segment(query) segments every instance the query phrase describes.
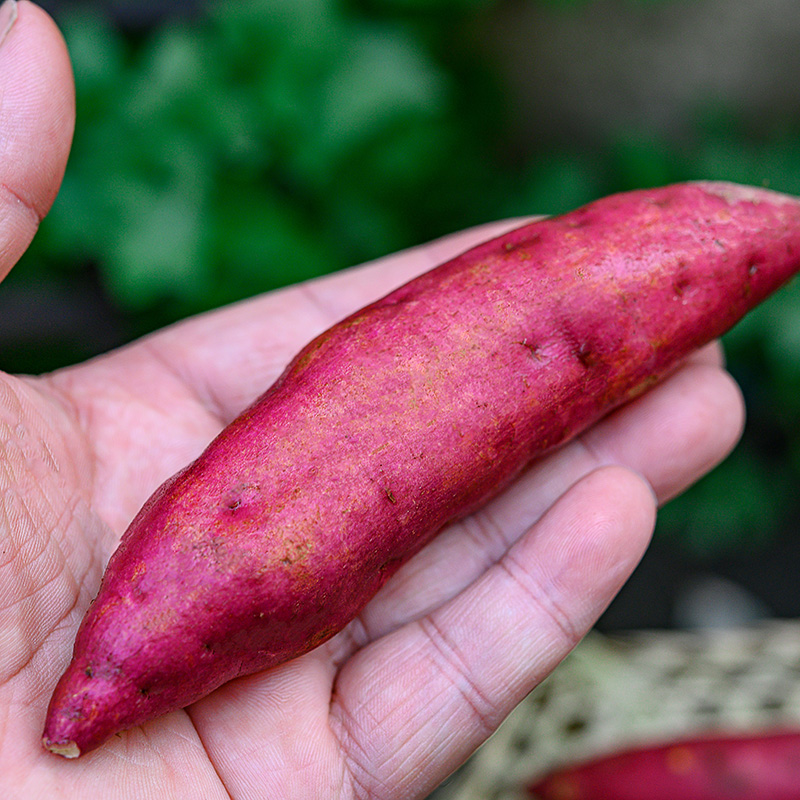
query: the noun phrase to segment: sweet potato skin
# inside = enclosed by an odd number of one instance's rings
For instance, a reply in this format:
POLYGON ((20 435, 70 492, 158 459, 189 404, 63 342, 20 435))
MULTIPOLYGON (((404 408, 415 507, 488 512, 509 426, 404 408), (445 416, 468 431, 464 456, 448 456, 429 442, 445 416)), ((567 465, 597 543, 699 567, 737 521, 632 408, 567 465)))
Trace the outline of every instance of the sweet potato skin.
POLYGON ((340 322, 305 347, 266 393, 221 433, 195 462, 165 483, 138 513, 111 559, 98 594, 79 629, 72 662, 55 689, 46 720, 44 746, 65 756, 87 752, 116 732, 194 702, 234 677, 269 668, 310 650, 343 628, 397 568, 451 521, 474 510, 510 482, 533 459, 563 443, 658 380, 695 349, 720 335, 800 268, 800 201, 767 191, 699 182, 610 196, 563 216, 535 222, 477 247, 418 278, 340 322))

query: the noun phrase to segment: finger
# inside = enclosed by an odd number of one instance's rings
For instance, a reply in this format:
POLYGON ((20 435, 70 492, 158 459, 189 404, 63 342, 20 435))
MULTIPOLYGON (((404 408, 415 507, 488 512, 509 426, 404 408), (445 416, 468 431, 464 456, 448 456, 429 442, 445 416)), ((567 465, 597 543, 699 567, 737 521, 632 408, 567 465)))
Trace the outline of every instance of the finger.
POLYGON ((62 179, 71 142, 74 122, 74 93, 71 69, 65 44, 56 26, 45 12, 26 0, 8 3, 2 7, 6 25, 17 15, 0 46, 0 279, 5 276, 30 243, 41 220, 50 208, 62 179))
POLYGON ((715 466, 732 450, 743 432, 745 413, 744 401, 738 386, 728 373, 701 360, 689 364, 669 379, 662 392, 644 395, 629 407, 610 416, 602 427, 590 428, 581 438, 580 443, 596 463, 626 464, 646 475, 662 504, 680 493, 715 466), (636 440, 629 439, 632 430, 640 433, 636 440))
POLYGON ((330 692, 335 673, 330 663, 314 651, 275 669, 241 678, 227 684, 189 708, 188 712, 216 773, 233 798, 347 798, 345 768, 339 746, 329 727, 330 692))
POLYGON ((615 466, 592 472, 572 488, 497 564, 443 607, 360 650, 343 668, 336 682, 331 719, 344 749, 352 755, 351 777, 365 797, 423 796, 466 758, 490 734, 519 701, 553 669, 588 630, 630 574, 647 546, 654 525, 655 503, 648 485, 635 474, 615 466))

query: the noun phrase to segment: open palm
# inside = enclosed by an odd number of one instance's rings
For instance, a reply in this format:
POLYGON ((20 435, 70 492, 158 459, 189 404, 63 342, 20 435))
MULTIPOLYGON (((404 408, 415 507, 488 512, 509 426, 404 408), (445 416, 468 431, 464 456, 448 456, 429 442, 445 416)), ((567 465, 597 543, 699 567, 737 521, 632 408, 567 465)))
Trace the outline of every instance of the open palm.
MULTIPOLYGON (((4 798, 177 798, 303 798, 422 798, 478 746, 522 697, 548 674, 585 633, 632 570, 650 537, 656 504, 684 488, 719 460, 737 439, 742 420, 741 396, 720 366, 718 349, 709 347, 667 381, 528 471, 512 488, 478 514, 447 530, 403 568, 345 631, 320 648, 278 669, 233 681, 197 704, 122 734, 74 762, 44 752, 39 741, 49 695, 67 663, 78 624, 99 585, 102 569, 128 522, 156 486, 199 453, 217 432, 276 378, 295 351, 331 323, 409 278, 505 227, 506 223, 468 232, 347 272, 275 293, 184 322, 103 358, 40 378, 0 375, 0 795, 4 798)), ((26 1, 20 3, 18 19, 0 51, 0 275, 5 275, 25 248, 55 195, 64 168, 73 122, 72 80, 63 43, 48 16, 26 1)))

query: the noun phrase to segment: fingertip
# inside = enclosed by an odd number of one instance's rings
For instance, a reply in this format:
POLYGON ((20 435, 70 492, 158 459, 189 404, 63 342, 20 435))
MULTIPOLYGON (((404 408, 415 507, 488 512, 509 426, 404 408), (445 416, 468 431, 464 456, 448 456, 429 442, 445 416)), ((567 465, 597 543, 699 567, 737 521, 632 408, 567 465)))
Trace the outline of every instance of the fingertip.
POLYGON ((6 26, 7 33, 0 48, 0 140, 3 144, 0 162, 0 278, 4 275, 27 247, 44 215, 48 212, 57 194, 64 173, 71 144, 75 115, 74 85, 70 61, 65 42, 52 18, 43 9, 26 0, 16 3, 16 20, 6 26))
POLYGON ((689 361, 658 385, 605 419, 582 435, 581 440, 601 462, 627 465, 645 475, 655 490, 662 504, 684 490, 727 456, 741 437, 745 419, 744 397, 733 377, 712 360, 689 361))
POLYGON ((539 587, 538 591, 569 625, 562 626, 567 634, 559 646, 564 654, 592 626, 629 578, 649 546, 655 526, 657 503, 654 490, 642 475, 626 467, 613 465, 599 467, 581 478, 555 502, 548 511, 509 552, 513 560, 527 568, 531 585, 539 587))
MULTIPOLYGON (((711 362, 689 363, 671 379, 675 391, 681 391, 684 405, 682 424, 673 432, 683 440, 684 459, 682 465, 675 459, 675 469, 671 480, 658 488, 662 503, 680 493, 724 460, 736 446, 743 433, 746 420, 746 408, 744 396, 734 377, 724 369, 711 362)), ((662 435, 667 434, 662 424, 662 435)))
POLYGON ((3 92, 0 107, 0 127, 4 140, 4 158, 2 164, 2 182, 32 206, 41 217, 47 213, 56 195, 65 168, 74 129, 75 97, 71 64, 66 44, 56 24, 47 12, 28 0, 20 0, 17 4, 17 17, 0 50, 0 86, 3 92))
POLYGON ((631 530, 642 533, 646 546, 654 529, 658 503, 658 497, 654 488, 643 474, 629 467, 618 465, 604 465, 589 473, 585 480, 589 481, 591 492, 606 493, 605 506, 608 510, 611 529, 615 528, 627 533, 631 530), (595 488, 592 483, 600 483, 595 488))
POLYGON ((603 562, 595 565, 599 575, 602 571, 612 582, 604 591, 615 593, 638 563, 648 546, 654 530, 658 503, 657 493, 644 475, 625 466, 609 465, 599 467, 586 475, 559 501, 572 503, 574 509, 576 546, 580 549, 590 548, 596 551, 597 560, 603 562))

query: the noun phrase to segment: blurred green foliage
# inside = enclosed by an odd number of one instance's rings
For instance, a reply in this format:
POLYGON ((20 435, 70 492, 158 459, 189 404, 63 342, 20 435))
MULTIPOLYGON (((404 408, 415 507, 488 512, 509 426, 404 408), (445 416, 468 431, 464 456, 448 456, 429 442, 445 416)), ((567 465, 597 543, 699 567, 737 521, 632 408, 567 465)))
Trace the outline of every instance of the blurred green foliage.
MULTIPOLYGON (((58 202, 35 245, 34 257, 56 265, 95 263, 113 300, 130 313, 147 315, 148 322, 164 321, 359 262, 491 214, 491 205, 481 198, 490 183, 500 183, 484 158, 480 114, 463 119, 470 102, 491 107, 491 97, 464 97, 455 75, 433 56, 429 28, 386 16, 413 3, 378 2, 386 11, 358 12, 328 0, 248 0, 211 5, 201 22, 170 22, 138 42, 130 42, 94 11, 67 16, 62 23, 76 71, 79 117, 70 166, 58 202)), ((476 9, 481 3, 448 1, 449 15, 476 9)))
MULTIPOLYGON (((790 120, 778 130, 753 134, 736 114, 716 107, 698 115, 697 136, 679 146, 647 130, 624 132, 589 149, 552 142, 509 155, 509 111, 503 88, 474 45, 483 15, 492 13, 493 0, 240 0, 211 3, 198 20, 172 20, 145 34, 125 36, 93 7, 59 18, 73 58, 78 90, 78 123, 72 156, 61 194, 27 257, 29 274, 73 275, 80 270, 97 274, 114 304, 125 314, 131 336, 204 309, 367 260, 459 228, 503 216, 562 211, 609 192, 700 177, 730 179, 800 193, 800 123, 790 120)), ((728 338, 733 368, 744 387, 756 422, 740 448, 724 466, 665 511, 660 529, 683 539, 700 556, 768 541, 783 532, 798 511, 791 487, 800 467, 800 287, 797 283, 754 314, 728 338)), ((538 1, 578 12, 582 2, 538 1)))

